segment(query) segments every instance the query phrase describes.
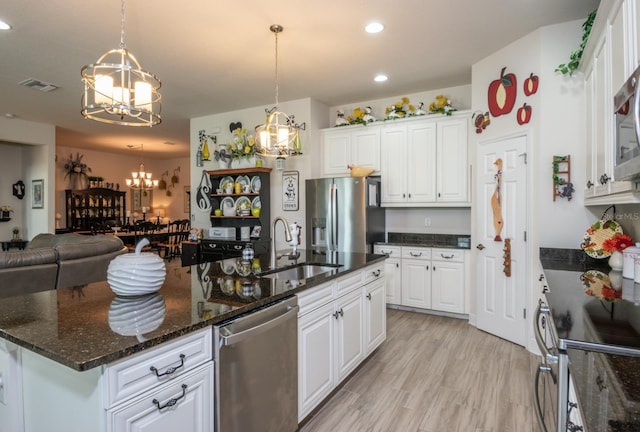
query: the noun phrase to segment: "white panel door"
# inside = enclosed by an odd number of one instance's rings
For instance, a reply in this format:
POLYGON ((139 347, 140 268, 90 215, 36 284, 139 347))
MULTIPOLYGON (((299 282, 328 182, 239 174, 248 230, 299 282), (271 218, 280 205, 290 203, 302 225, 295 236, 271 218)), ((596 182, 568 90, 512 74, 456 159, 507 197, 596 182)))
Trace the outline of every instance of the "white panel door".
POLYGON ((431 269, 430 271, 431 260, 408 259, 402 258, 402 305, 407 306, 429 309, 431 308, 431 269))
POLYGON ((417 203, 434 202, 436 199, 436 160, 437 156, 436 125, 434 122, 427 122, 408 125, 407 139, 408 143, 408 155, 404 156, 407 161, 407 167, 405 175, 407 175, 408 201, 411 203, 417 203))
POLYGON ((357 166, 370 168, 378 172, 380 171, 380 127, 367 126, 364 130, 353 131, 351 139, 351 159, 350 163, 357 166))
POLYGON ((335 309, 338 314, 336 321, 337 344, 336 373, 336 385, 349 374, 364 358, 364 330, 363 326, 364 320, 363 298, 361 289, 358 289, 336 300, 335 305, 335 309))
POLYGON ((407 198, 407 179, 406 166, 408 157, 407 152, 407 144, 406 140, 407 132, 405 126, 384 126, 381 132, 381 198, 382 204, 397 203, 404 203, 407 198))
POLYGON ((437 310, 456 313, 464 313, 464 263, 458 262, 436 261, 432 261, 432 309, 437 310))
POLYGON ((524 238, 526 227, 526 167, 524 155, 526 150, 527 136, 519 136, 483 143, 478 148, 476 176, 478 216, 475 220, 478 244, 477 275, 478 286, 477 305, 477 322, 478 328, 523 346, 526 344, 526 326, 528 322, 524 316, 526 293, 526 250, 524 238), (501 184, 499 198, 499 209, 496 213, 502 221, 501 232, 496 225, 494 214, 497 179, 497 167, 495 163, 498 159, 502 160, 501 184), (507 277, 504 271, 503 249, 505 245, 504 239, 511 239, 511 276, 507 277))
POLYGON ((335 342, 334 331, 335 320, 333 314, 335 309, 332 302, 299 318, 298 327, 298 420, 302 420, 321 401, 332 391, 334 382, 334 371, 333 367, 335 342))
POLYGON ((340 131, 330 131, 322 132, 321 138, 322 160, 322 172, 323 176, 345 176, 349 174, 348 165, 351 158, 351 134, 349 130, 342 130, 340 131))
POLYGON ((467 133, 467 118, 460 118, 451 120, 443 120, 438 122, 437 127, 437 201, 442 202, 464 202, 468 200, 468 167, 467 146, 468 142, 467 133))
POLYGON ((378 279, 365 286, 365 306, 366 356, 370 353, 382 343, 386 337, 386 305, 385 284, 383 279, 378 279))

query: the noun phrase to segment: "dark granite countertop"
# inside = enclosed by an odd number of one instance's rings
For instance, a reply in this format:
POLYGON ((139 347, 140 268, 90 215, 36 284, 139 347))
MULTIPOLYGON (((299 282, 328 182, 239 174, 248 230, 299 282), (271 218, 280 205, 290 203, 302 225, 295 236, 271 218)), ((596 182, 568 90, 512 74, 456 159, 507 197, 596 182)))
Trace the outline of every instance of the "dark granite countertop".
POLYGON ((199 329, 216 324, 327 281, 385 259, 385 256, 360 253, 342 253, 320 254, 300 249, 300 256, 294 260, 284 257, 278 260, 277 268, 284 268, 307 262, 339 265, 336 270, 306 280, 305 285, 292 286, 285 281, 259 276, 269 263, 269 255, 257 256, 253 263, 253 269, 244 268, 234 259, 182 267, 179 260, 168 261, 165 283, 157 293, 136 297, 116 297, 105 280, 80 287, 72 287, 1 299, 0 305, 0 337, 78 371, 86 370, 109 363, 199 329), (139 315, 145 313, 144 306, 137 310, 137 305, 151 304, 156 305, 164 303, 165 312, 163 320, 156 328, 141 335, 134 335, 140 316, 133 317, 131 325, 123 327, 121 321, 117 323, 109 311, 129 302, 139 315))
POLYGON ((397 233, 389 232, 387 235, 387 241, 375 243, 382 245, 407 246, 431 247, 442 248, 470 249, 470 235, 444 234, 432 234, 410 233, 397 233))
POLYGON ((596 350, 609 374, 615 380, 609 383, 609 391, 617 395, 608 402, 617 400, 618 406, 611 407, 606 414, 610 430, 638 430, 640 415, 640 284, 635 284, 633 280, 622 278, 621 272, 613 272, 605 260, 592 259, 580 250, 554 249, 541 249, 540 257, 549 291, 545 295, 550 308, 561 349, 566 349, 584 418, 588 430, 599 430, 599 426, 590 423, 601 424, 601 420, 594 421, 592 413, 600 412, 599 406, 589 406, 590 401, 598 405, 599 397, 590 394, 599 387, 593 385, 594 375, 584 357, 584 350, 596 350), (629 356, 605 353, 611 347, 630 350, 629 356), (632 429, 623 429, 629 424, 634 425, 632 429), (620 428, 614 425, 624 425, 620 428))

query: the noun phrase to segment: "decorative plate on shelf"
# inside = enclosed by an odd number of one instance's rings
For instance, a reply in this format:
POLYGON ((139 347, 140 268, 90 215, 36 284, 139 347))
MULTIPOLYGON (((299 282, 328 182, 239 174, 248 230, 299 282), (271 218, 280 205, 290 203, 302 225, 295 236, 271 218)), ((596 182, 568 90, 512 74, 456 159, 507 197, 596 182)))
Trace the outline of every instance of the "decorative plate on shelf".
POLYGON ((582 247, 586 254, 594 258, 610 258, 611 252, 603 249, 603 245, 605 241, 612 238, 617 234, 622 234, 623 230, 619 224, 613 220, 598 220, 586 230, 583 241, 582 247))
POLYGON ((240 196, 236 201, 236 210, 238 213, 242 211, 248 211, 250 212, 252 205, 251 207, 251 202, 249 198, 245 196, 240 196))
POLYGON ((242 185, 242 190, 246 189, 245 188, 245 186, 250 185, 250 181, 248 176, 244 175, 240 176, 239 175, 236 179, 236 183, 238 183, 242 185))
POLYGON ((220 265, 221 269, 225 274, 232 275, 235 273, 236 269, 236 259, 234 258, 229 258, 231 259, 226 259, 221 262, 220 265))
POLYGON ((223 194, 226 187, 226 185, 229 183, 234 184, 234 181, 232 177, 231 176, 227 176, 220 179, 219 188, 223 190, 223 194))
POLYGON ((235 202, 233 198, 231 197, 226 197, 222 199, 220 203, 220 209, 224 212, 225 207, 229 207, 234 208, 235 202))
POLYGON ((261 202, 260 197, 255 197, 251 203, 251 210, 258 208, 261 208, 261 202))
POLYGON ((252 192, 257 193, 259 193, 261 188, 261 180, 259 176, 253 176, 251 180, 251 188, 252 192))

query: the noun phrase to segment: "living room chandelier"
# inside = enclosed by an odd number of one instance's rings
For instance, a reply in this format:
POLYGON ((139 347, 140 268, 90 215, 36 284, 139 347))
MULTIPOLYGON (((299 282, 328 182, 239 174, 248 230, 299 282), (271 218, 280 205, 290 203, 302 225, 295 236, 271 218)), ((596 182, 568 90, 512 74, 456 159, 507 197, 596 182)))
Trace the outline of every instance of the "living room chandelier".
MULTIPOLYGON (((126 185, 132 189, 146 190, 150 190, 158 186, 160 180, 152 180, 152 173, 145 171, 143 160, 143 144, 140 145, 141 151, 141 161, 138 172, 134 172, 131 173, 132 178, 126 179, 126 185)), ((133 148, 133 146, 129 146, 129 148, 133 148)))
POLYGON ((119 48, 108 51, 99 58, 95 64, 85 65, 80 71, 85 88, 82 100, 82 115, 86 118, 104 123, 128 126, 152 126, 160 123, 161 97, 159 90, 161 86, 160 80, 153 74, 142 69, 135 57, 127 50, 125 42, 125 1, 121 0, 121 25, 120 44, 119 48))
POLYGON ((270 30, 275 34, 275 106, 271 109, 265 109, 267 115, 265 124, 256 127, 256 153, 263 156, 269 157, 284 158, 296 155, 301 154, 301 147, 299 133, 300 129, 305 129, 305 124, 300 125, 295 124, 294 117, 278 110, 278 34, 283 31, 283 26, 276 24, 270 26, 270 30))

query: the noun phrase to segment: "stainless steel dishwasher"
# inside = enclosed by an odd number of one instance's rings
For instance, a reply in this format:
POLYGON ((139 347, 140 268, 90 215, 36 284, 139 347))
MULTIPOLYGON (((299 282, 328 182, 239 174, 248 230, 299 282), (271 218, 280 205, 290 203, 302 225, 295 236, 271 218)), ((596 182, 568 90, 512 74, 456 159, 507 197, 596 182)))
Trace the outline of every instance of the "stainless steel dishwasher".
POLYGON ((298 374, 297 361, 298 357, 297 340, 297 297, 293 297, 268 305, 254 312, 214 327, 215 397, 215 423, 217 432, 240 432, 265 431, 292 432, 297 429, 297 400, 298 374))

